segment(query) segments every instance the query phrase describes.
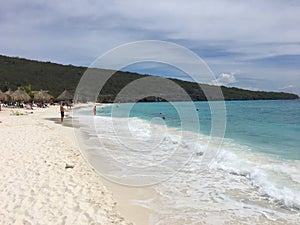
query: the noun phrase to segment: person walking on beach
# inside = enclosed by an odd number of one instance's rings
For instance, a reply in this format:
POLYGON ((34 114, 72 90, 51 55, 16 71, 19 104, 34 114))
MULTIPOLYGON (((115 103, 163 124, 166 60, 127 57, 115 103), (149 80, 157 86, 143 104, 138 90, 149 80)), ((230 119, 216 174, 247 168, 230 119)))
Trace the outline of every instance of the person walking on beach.
POLYGON ((64 109, 65 103, 62 103, 60 106, 61 119, 61 123, 63 123, 64 117, 65 107, 64 109))
POLYGON ((95 117, 96 115, 97 110, 96 112, 96 106, 94 106, 93 111, 95 117))

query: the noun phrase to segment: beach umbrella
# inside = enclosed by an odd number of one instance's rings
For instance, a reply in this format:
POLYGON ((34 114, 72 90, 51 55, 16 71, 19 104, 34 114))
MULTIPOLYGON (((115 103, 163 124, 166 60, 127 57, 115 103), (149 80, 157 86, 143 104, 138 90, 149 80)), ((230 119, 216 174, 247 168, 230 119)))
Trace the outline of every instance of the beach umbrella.
POLYGON ((58 101, 72 101, 73 99, 73 94, 72 94, 66 90, 65 90, 55 99, 58 101))
POLYGON ((11 96, 14 92, 10 89, 4 93, 7 94, 5 95, 11 96))
POLYGON ((6 94, 4 93, 0 90, 0 101, 5 102, 7 102, 8 101, 10 97, 6 94))
POLYGON ((11 96, 14 92, 10 89, 4 93, 6 95, 7 99, 7 100, 5 101, 10 102, 12 101, 12 97, 11 96))
POLYGON ((49 101, 54 97, 52 96, 47 92, 49 91, 45 91, 41 90, 39 91, 34 93, 34 100, 39 101, 49 101))
POLYGON ((24 101, 26 102, 30 100, 31 98, 27 93, 26 91, 19 89, 17 90, 12 94, 11 95, 12 100, 15 101, 24 101))

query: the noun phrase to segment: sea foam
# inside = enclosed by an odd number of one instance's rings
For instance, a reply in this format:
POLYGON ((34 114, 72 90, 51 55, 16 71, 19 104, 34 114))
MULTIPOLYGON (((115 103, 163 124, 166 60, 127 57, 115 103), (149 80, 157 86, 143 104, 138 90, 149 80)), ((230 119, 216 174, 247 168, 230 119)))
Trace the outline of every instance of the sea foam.
POLYGON ((262 217, 271 221, 279 219, 288 223, 296 223, 300 212, 300 166, 298 161, 277 159, 268 155, 256 152, 249 147, 238 144, 226 138, 221 146, 211 144, 212 137, 168 127, 159 121, 148 121, 137 118, 119 118, 82 116, 79 122, 83 125, 80 131, 90 135, 89 139, 85 139, 85 143, 92 149, 93 159, 97 154, 100 159, 106 161, 105 165, 114 164, 107 170, 99 167, 104 176, 108 177, 115 181, 135 185, 155 184, 155 189, 160 195, 160 199, 148 201, 135 201, 140 205, 163 214, 165 218, 158 218, 156 223, 161 224, 175 220, 178 224, 182 223, 197 224, 203 218, 212 218, 216 221, 242 220, 249 224, 255 221, 260 221, 262 217), (203 156, 208 150, 215 153, 208 170, 203 170, 203 156))

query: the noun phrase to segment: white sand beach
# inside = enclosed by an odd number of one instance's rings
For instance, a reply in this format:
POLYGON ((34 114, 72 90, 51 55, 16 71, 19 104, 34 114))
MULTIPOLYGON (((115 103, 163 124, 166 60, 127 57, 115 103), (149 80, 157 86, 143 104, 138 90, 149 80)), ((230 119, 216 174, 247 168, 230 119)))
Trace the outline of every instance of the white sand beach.
MULTIPOLYGON (((117 209, 117 203, 114 199, 112 194, 103 184, 100 178, 89 166, 82 158, 76 146, 73 135, 72 128, 53 122, 44 118, 55 118, 59 121, 59 108, 56 106, 44 109, 35 109, 32 114, 15 116, 17 115, 11 115, 11 109, 3 108, 0 114, 0 135, 1 139, 0 152, 0 224, 131 224, 124 219, 119 213, 117 209), (66 169, 66 164, 74 167, 66 169)), ((25 110, 20 109, 19 112, 25 114, 25 110)))

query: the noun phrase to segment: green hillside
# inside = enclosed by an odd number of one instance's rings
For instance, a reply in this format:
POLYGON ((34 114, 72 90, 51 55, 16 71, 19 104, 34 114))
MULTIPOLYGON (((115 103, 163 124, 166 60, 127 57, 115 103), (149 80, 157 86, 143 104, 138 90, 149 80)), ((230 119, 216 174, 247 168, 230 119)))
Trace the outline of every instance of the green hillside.
POLYGON ((13 90, 17 89, 17 87, 30 84, 33 90, 49 90, 51 95, 55 96, 59 95, 64 89, 71 90, 75 89, 80 79, 86 68, 82 67, 76 67, 71 65, 67 66, 48 62, 40 62, 31 60, 23 59, 12 57, 0 56, 0 89, 4 92, 7 88, 11 88, 13 90))
MULTIPOLYGON (((49 93, 56 97, 65 89, 74 92, 81 77, 87 68, 70 65, 64 65, 48 62, 41 62, 13 57, 1 56, 0 54, 0 88, 3 92, 9 89, 15 90, 20 86, 31 85, 31 90, 49 90, 49 93)), ((271 92, 253 91, 236 88, 230 88, 222 86, 221 89, 226 100, 248 100, 271 99, 294 99, 299 98, 298 95, 280 92, 271 92)), ((132 81, 145 76, 135 73, 117 71, 110 79, 102 90, 98 99, 100 102, 112 102, 119 91, 129 83, 132 81)), ((209 90, 209 93, 213 93, 217 88, 216 86, 201 84, 201 88, 195 83, 175 79, 171 79, 185 89, 186 91, 194 101, 200 101, 207 100, 202 90, 209 90)), ((163 101, 166 96, 162 96, 161 98, 150 97, 142 100, 144 101, 163 101)), ((184 100, 179 96, 172 95, 172 100, 177 101, 184 100)), ((217 100, 213 95, 208 97, 211 100, 217 100)), ((124 101, 130 101, 130 99, 124 99, 124 101)), ((102 72, 106 70, 98 70, 102 72)), ((170 92, 170 97, 172 93, 170 92)))

